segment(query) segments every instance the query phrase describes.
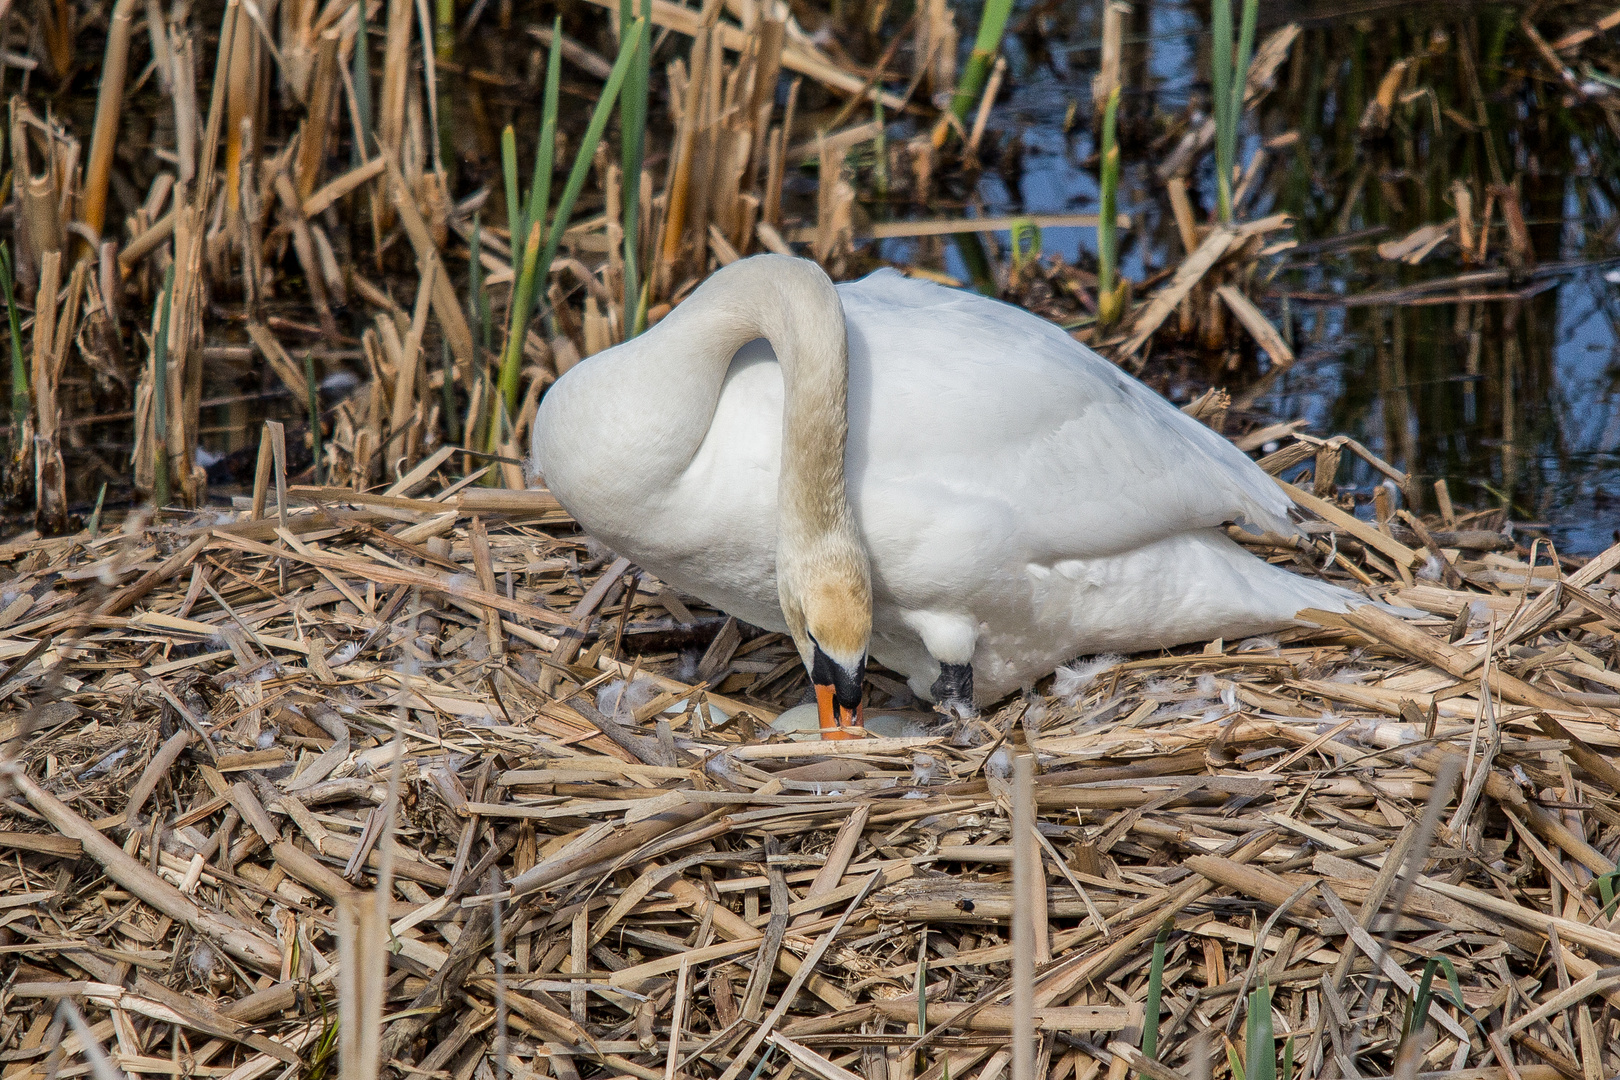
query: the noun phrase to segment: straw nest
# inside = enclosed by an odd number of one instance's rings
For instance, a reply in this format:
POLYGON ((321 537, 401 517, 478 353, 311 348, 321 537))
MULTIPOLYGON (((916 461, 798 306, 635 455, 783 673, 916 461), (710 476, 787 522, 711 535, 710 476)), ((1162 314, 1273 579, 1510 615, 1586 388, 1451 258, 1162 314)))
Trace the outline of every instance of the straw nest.
MULTIPOLYGON (((227 515, 131 520, 121 531, 5 545, 0 734, 13 765, 0 817, 0 1041, 8 1080, 80 1075, 95 1044, 127 1072, 249 1078, 328 1073, 340 1002, 375 1063, 401 1077, 786 1077, 992 1080, 1014 1063, 1042 1078, 1205 1075, 1247 1063, 1286 1049, 1301 1076, 1467 1069, 1477 1077, 1612 1076, 1620 952, 1609 879, 1620 844, 1619 680, 1612 671, 1620 545, 1583 565, 1504 540, 1498 519, 1364 521, 1296 487, 1311 515, 1300 538, 1249 538, 1261 555, 1319 565, 1429 616, 1403 620, 1371 608, 1278 635, 1154 656, 1089 660, 950 736, 795 742, 767 726, 804 688, 791 642, 738 625, 591 547, 546 493, 465 489, 435 496, 431 469, 378 494, 261 484, 259 503, 227 515), (89 1014, 79 1035, 51 1021, 64 998, 89 1014), (1026 917, 1029 952, 1015 958, 1008 927, 1026 917), (376 977, 357 986, 345 964, 367 962, 376 977)), ((1346 440, 1298 440, 1266 460, 1274 472, 1358 446, 1346 440)), ((875 674, 868 710, 895 706, 901 684, 875 674)))

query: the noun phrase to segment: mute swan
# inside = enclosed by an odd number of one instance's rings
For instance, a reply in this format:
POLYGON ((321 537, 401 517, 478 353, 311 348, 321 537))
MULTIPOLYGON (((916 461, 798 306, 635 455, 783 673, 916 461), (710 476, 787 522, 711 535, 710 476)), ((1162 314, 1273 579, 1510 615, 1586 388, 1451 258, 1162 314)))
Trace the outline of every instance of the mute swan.
POLYGON ((547 391, 534 424, 533 458, 551 492, 589 533, 668 583, 753 624, 791 634, 816 690, 822 729, 835 738, 857 723, 867 653, 906 676, 918 697, 960 705, 993 702, 1081 654, 1144 651, 1212 637, 1249 635, 1286 627, 1303 607, 1343 610, 1361 597, 1271 566, 1231 541, 1221 526, 1240 521, 1287 534, 1289 502, 1267 475, 1232 445, 1052 325, 1014 306, 883 271, 838 287, 811 261, 761 254, 721 268, 648 333, 578 363, 547 391))

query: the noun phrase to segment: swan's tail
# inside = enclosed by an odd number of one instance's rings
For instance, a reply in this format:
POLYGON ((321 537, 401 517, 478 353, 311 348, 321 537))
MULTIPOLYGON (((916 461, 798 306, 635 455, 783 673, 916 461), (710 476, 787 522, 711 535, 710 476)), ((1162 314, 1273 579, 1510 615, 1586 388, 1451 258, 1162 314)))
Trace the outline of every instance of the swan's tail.
MULTIPOLYGON (((1286 570, 1281 571, 1293 579, 1292 590, 1302 599, 1309 599, 1309 603, 1299 607, 1299 611, 1311 609, 1336 613, 1344 613, 1360 607, 1371 606, 1387 614, 1405 618, 1421 618, 1429 613, 1417 609, 1403 607, 1372 599, 1356 591, 1286 570)), ((1296 622, 1303 625, 1308 621, 1295 618, 1296 622)))

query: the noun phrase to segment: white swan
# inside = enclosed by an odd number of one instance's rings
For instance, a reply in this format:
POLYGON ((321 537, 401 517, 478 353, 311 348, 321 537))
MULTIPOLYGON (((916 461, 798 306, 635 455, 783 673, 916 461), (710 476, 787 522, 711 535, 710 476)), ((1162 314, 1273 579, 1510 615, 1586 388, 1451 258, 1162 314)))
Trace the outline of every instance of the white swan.
POLYGON ((1256 634, 1286 626, 1306 606, 1340 610, 1362 598, 1269 565, 1236 545, 1221 526, 1242 521, 1287 534, 1289 502, 1267 475, 1229 443, 1050 324, 1016 307, 883 271, 837 288, 812 262, 763 254, 720 269, 648 333, 577 364, 548 390, 536 420, 532 451, 547 486, 588 532, 670 584, 758 626, 791 633, 818 692, 823 729, 857 723, 866 654, 905 674, 918 696, 964 704, 993 702, 1080 654, 1150 650, 1196 640, 1256 634))

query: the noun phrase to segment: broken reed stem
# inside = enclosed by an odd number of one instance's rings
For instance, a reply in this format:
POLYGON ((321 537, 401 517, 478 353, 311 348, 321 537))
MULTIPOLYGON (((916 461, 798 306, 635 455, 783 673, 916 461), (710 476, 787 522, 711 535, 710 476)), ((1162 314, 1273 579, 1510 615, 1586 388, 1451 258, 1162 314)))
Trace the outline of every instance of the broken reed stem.
POLYGON ((61 252, 46 255, 40 292, 36 298, 33 345, 34 435, 34 483, 36 507, 36 526, 42 534, 59 534, 68 532, 67 475, 60 447, 61 409, 58 395, 61 373, 73 340, 79 301, 83 296, 91 265, 88 256, 75 265, 64 303, 58 308, 58 290, 62 260, 61 252))
POLYGON ((353 147, 353 164, 357 166, 370 159, 376 144, 372 78, 369 51, 367 0, 358 0, 356 7, 358 25, 352 62, 353 103, 358 119, 358 138, 353 147))
POLYGON ((124 101, 124 89, 136 0, 116 0, 110 16, 104 62, 101 71, 94 125, 82 196, 80 221, 99 236, 103 228, 113 158, 124 101))
POLYGON ((400 156, 405 127, 407 80, 411 73, 411 66, 408 61, 414 5, 411 0, 387 0, 384 61, 380 106, 376 135, 383 153, 403 168, 400 156))
POLYGON ((155 434, 154 459, 155 478, 154 497, 158 507, 166 506, 170 500, 170 475, 169 430, 168 343, 175 276, 175 263, 171 262, 166 270, 157 316, 154 321, 156 329, 153 340, 153 421, 155 434))
POLYGON ((1045 901, 1044 872, 1036 846, 1033 774, 1034 755, 1020 754, 1014 758, 1013 769, 1011 830, 1013 853, 1013 907, 1010 936, 1012 951, 1012 1080, 1034 1080, 1035 1030, 1034 1018, 1035 998, 1034 975, 1036 953, 1041 944, 1036 939, 1036 921, 1031 905, 1045 901))
POLYGON ((300 128, 296 161, 293 172, 298 204, 302 206, 314 191, 319 181, 321 167, 325 159, 338 79, 339 48, 342 33, 334 27, 321 33, 310 89, 307 114, 300 128))
MULTIPOLYGON (((243 139, 244 124, 253 125, 257 119, 257 105, 260 80, 259 62, 262 45, 251 19, 238 17, 234 21, 226 80, 227 90, 225 125, 226 142, 225 195, 227 220, 234 223, 241 212, 241 192, 244 149, 251 151, 243 139)), ((205 199, 210 193, 203 191, 205 199)))

